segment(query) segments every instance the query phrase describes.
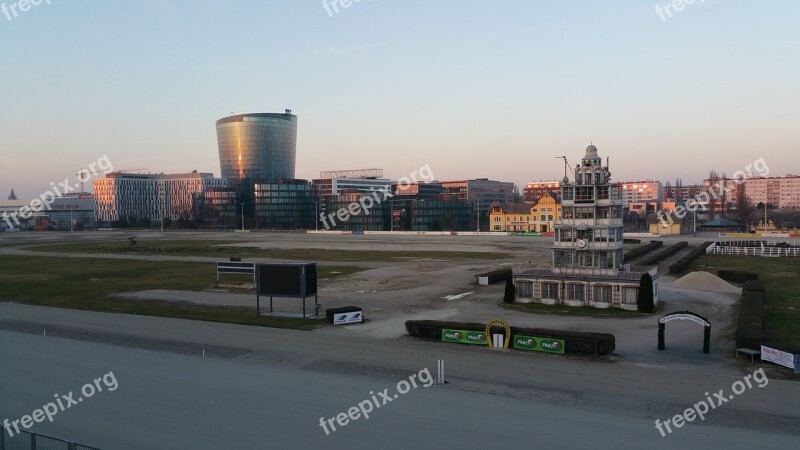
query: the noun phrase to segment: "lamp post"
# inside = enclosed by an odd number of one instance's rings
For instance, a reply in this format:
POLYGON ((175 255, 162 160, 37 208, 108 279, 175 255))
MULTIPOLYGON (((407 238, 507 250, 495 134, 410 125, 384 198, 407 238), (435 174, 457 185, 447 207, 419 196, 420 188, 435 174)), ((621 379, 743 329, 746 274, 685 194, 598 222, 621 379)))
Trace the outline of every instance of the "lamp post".
POLYGON ((242 226, 241 228, 243 232, 245 228, 245 216, 244 207, 245 203, 243 202, 241 203, 242 207, 242 226))
POLYGON ((314 201, 315 207, 315 231, 318 231, 319 220, 318 205, 319 202, 318 201, 314 201))

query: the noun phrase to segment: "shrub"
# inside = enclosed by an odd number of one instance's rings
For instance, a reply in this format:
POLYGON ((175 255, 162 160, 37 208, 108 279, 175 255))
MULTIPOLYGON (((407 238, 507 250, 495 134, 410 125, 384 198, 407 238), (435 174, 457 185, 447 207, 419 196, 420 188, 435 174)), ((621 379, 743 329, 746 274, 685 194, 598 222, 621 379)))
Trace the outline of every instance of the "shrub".
POLYGON ((758 280, 748 280, 747 282, 746 280, 744 287, 744 291, 756 291, 764 293, 766 291, 762 282, 758 280))
POLYGON ((484 277, 488 277, 488 284, 492 284, 512 279, 512 268, 506 268, 504 269, 500 269, 476 275, 476 278, 484 277))
POLYGON ((663 246, 663 241, 657 241, 653 240, 649 244, 639 247, 635 248, 629 251, 624 254, 624 260, 631 260, 639 257, 647 253, 649 253, 663 246))
MULTIPOLYGON (((613 334, 562 330, 531 328, 511 327, 511 340, 516 335, 526 335, 565 340, 565 352, 571 354, 595 354, 604 355, 613 352, 615 348, 615 338, 613 334)), ((453 329, 469 331, 485 331, 485 324, 480 323, 425 320, 408 320, 405 324, 407 332, 411 336, 427 339, 440 340, 442 329, 453 329)))
POLYGON ((628 244, 637 244, 641 243, 641 240, 639 239, 624 238, 623 241, 623 243, 628 244))
POLYGON ((641 278, 637 298, 637 308, 639 312, 650 313, 654 312, 654 302, 653 281, 651 275, 648 273, 644 273, 641 278))
POLYGON ((506 283, 503 301, 506 303, 512 303, 515 301, 516 293, 515 287, 512 278, 507 278, 506 283))
POLYGON ((661 261, 677 253, 688 246, 688 243, 685 241, 681 241, 658 253, 650 256, 638 263, 641 265, 648 266, 652 266, 656 265, 661 261))
POLYGON ((675 263, 669 266, 669 274, 676 274, 681 272, 688 268, 691 263, 696 259, 706 253, 707 248, 713 243, 708 241, 702 244, 698 247, 692 250, 688 255, 678 259, 675 263))
POLYGON ((758 280, 758 274, 750 272, 734 270, 728 270, 722 269, 718 271, 717 275, 724 280, 731 282, 744 283, 750 280, 758 280))
MULTIPOLYGON (((766 339, 764 332, 765 318, 765 293, 762 285, 760 290, 744 290, 740 300, 736 329, 736 345, 740 348, 750 348, 757 349, 766 339)), ((756 283, 760 285, 760 282, 752 280, 746 283, 756 283)))

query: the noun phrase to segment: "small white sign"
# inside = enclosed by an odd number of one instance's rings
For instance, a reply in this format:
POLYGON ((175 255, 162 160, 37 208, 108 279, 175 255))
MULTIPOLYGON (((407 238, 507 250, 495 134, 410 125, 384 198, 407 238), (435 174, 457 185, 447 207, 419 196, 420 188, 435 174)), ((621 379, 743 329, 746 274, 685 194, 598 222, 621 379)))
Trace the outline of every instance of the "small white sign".
POLYGON ((363 320, 363 316, 361 311, 354 311, 356 312, 339 313, 333 314, 333 322, 336 326, 336 324, 342 324, 361 323, 363 320))
POLYGON ((772 362, 779 365, 794 369, 795 366, 794 361, 794 355, 790 353, 768 347, 761 345, 761 357, 762 361, 767 361, 772 362))

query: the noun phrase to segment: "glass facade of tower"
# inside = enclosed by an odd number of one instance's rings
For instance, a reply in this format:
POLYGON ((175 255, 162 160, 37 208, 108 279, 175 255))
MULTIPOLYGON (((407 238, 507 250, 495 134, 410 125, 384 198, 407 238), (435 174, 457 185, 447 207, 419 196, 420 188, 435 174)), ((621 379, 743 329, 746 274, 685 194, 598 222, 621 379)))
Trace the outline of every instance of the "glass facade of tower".
POLYGON ((533 302, 554 305, 608 307, 636 310, 639 284, 644 274, 648 274, 653 278, 654 302, 658 303, 658 267, 630 266, 623 263, 623 198, 621 185, 610 181, 610 172, 597 153, 597 148, 590 144, 580 164, 575 167, 573 181, 566 177, 560 184, 562 196, 562 212, 560 220, 556 220, 552 256, 552 267, 546 268, 535 265, 522 265, 514 268, 513 279, 516 290, 516 302, 524 303, 533 302))
POLYGON ((602 159, 598 156, 596 147, 590 145, 580 163, 575 167, 575 181, 565 180, 561 183, 562 201, 562 218, 555 227, 555 239, 553 253, 553 267, 556 272, 602 273, 612 274, 620 269, 623 263, 623 203, 621 185, 611 183, 608 168, 602 165, 602 159))
POLYGON ((280 179, 294 179, 295 173, 297 129, 297 117, 288 111, 284 113, 261 113, 234 115, 218 120, 216 124, 221 172, 221 177, 227 179, 248 179, 262 181, 272 181, 280 179))

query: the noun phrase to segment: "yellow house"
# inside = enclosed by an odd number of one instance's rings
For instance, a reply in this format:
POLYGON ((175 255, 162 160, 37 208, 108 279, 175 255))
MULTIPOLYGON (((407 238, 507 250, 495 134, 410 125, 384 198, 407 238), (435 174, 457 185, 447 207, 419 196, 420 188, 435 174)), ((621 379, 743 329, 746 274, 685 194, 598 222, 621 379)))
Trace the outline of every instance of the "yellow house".
POLYGON ((560 220, 561 212, 560 200, 556 194, 549 193, 543 196, 535 204, 521 203, 510 204, 505 208, 496 202, 491 205, 490 212, 490 230, 500 232, 552 232, 556 221, 560 220))
POLYGON ((505 208, 496 202, 491 205, 490 212, 490 230, 506 232, 510 231, 515 232, 526 232, 530 231, 531 212, 531 205, 524 203, 516 203, 510 204, 505 208))
POLYGON ((554 228, 555 222, 559 221, 561 217, 561 201, 557 194, 551 192, 541 197, 538 201, 531 209, 531 231, 546 233, 554 232, 554 228))

